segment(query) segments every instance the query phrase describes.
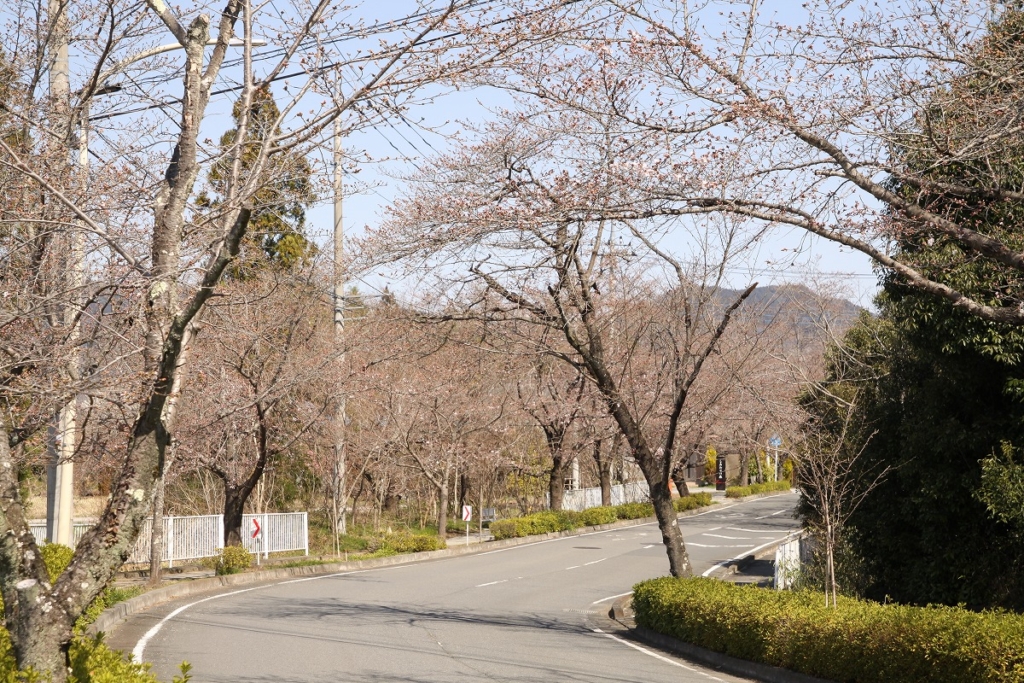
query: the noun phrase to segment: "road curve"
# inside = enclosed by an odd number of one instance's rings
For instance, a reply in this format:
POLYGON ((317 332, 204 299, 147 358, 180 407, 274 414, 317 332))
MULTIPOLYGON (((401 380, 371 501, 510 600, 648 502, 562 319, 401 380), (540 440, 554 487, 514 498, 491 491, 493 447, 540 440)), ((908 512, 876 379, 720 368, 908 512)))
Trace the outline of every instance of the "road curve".
MULTIPOLYGON (((596 630, 611 601, 640 580, 667 573, 667 561, 656 525, 651 524, 552 540, 467 556, 328 576, 297 579, 180 601, 132 618, 108 639, 114 647, 139 650, 141 637, 161 620, 163 626, 144 643, 143 656, 161 680, 169 681, 184 658, 192 663, 195 683, 231 682, 332 683, 337 681, 439 683, 479 681, 620 681, 641 683, 744 680, 717 673, 596 630)), ((797 498, 794 493, 736 503, 725 502, 700 515, 680 519, 696 575, 721 562, 783 537, 798 526, 792 514, 797 498)))

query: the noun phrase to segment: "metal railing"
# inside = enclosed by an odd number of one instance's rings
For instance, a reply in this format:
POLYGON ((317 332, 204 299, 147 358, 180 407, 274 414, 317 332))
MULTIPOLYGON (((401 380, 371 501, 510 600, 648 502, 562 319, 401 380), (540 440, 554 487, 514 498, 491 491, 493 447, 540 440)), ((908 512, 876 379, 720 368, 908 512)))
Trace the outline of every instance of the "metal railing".
MULTIPOLYGON (((597 507, 602 505, 601 491, 600 487, 564 491, 562 506, 564 510, 580 511, 592 507, 597 507)), ((619 484, 611 486, 611 505, 635 502, 648 502, 650 499, 648 486, 646 482, 630 482, 623 484, 619 484)))
MULTIPOLYGON (((164 544, 162 559, 171 566, 178 562, 215 556, 223 546, 224 531, 223 524, 223 515, 206 515, 202 516, 170 516, 163 519, 164 544)), ((269 513, 258 515, 244 515, 242 522, 243 546, 252 553, 259 553, 265 556, 272 552, 278 552, 302 550, 308 555, 308 517, 306 512, 292 513, 269 513), (260 532, 254 536, 255 527, 254 519, 258 520, 260 532)), ((151 519, 146 519, 126 564, 145 564, 149 562, 152 530, 151 519)), ((35 520, 30 522, 30 528, 38 544, 46 541, 46 521, 35 520)), ((77 521, 73 527, 73 545, 77 545, 83 534, 94 525, 96 521, 77 521)))
POLYGON ((308 520, 306 511, 299 513, 267 513, 255 515, 243 515, 242 527, 243 545, 249 552, 267 557, 270 552, 277 552, 302 550, 308 556, 308 520))

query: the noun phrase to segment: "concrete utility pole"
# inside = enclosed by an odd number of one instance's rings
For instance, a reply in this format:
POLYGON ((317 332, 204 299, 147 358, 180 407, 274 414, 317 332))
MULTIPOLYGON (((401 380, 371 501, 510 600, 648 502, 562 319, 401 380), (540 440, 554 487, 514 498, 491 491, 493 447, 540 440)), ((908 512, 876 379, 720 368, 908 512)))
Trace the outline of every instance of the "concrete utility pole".
MULTIPOLYGON (((344 237, 342 204, 343 182, 341 133, 340 118, 334 121, 334 144, 333 148, 334 178, 333 188, 334 200, 334 216, 333 237, 334 253, 333 292, 335 341, 337 345, 339 367, 344 365, 345 295, 344 237)), ((347 533, 345 489, 346 483, 346 399, 343 387, 340 389, 334 422, 335 434, 334 452, 335 456, 333 477, 334 503, 334 513, 337 527, 335 531, 339 534, 347 533)))
MULTIPOLYGON (((73 506, 73 458, 77 441, 76 418, 76 397, 72 397, 55 418, 55 425, 49 430, 47 480, 47 537, 50 542, 71 545, 73 506)), ((69 179, 71 170, 69 146, 71 140, 69 58, 69 27, 66 0, 49 0, 47 9, 51 28, 49 84, 50 109, 52 117, 51 128, 55 133, 59 163, 66 172, 63 177, 69 179)), ((67 267, 64 285, 75 299, 81 285, 82 276, 81 253, 83 248, 81 231, 65 232, 67 267)), ((71 302, 66 302, 61 311, 61 323, 72 328, 67 331, 72 347, 78 338, 77 309, 71 302)), ((73 381, 78 379, 77 354, 69 359, 68 375, 73 381)))

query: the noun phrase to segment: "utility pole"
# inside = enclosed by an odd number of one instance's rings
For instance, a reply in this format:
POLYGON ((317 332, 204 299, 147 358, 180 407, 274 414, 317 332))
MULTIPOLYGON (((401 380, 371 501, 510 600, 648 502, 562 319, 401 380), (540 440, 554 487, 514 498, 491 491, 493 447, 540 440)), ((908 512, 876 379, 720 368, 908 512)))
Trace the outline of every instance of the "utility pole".
MULTIPOLYGON (((49 463, 47 470, 47 538, 52 542, 70 546, 72 538, 73 494, 73 459, 77 440, 75 395, 60 410, 50 431, 48 442, 49 463)), ((66 0, 48 0, 48 17, 51 27, 49 82, 50 109, 52 118, 51 128, 56 134, 57 153, 63 178, 70 179, 71 166, 69 149, 71 141, 69 55, 69 26, 66 0)), ((83 249, 82 236, 79 230, 65 231, 67 267, 64 285, 75 299, 82 281, 81 253, 83 249)), ((77 308, 70 302, 65 302, 59 315, 61 324, 68 326, 68 338, 73 348, 78 339, 77 308)), ((68 360, 68 375, 74 383, 78 378, 78 361, 76 352, 68 360)))
MULTIPOLYGON (((334 332, 337 349, 339 367, 343 367, 345 362, 344 348, 345 320, 345 291, 344 238, 342 205, 343 183, 341 132, 340 117, 334 120, 333 158, 334 166, 334 224, 333 228, 334 268, 333 274, 334 332)), ((346 399, 343 387, 339 387, 339 393, 334 422, 335 429, 333 486, 334 496, 335 535, 347 533, 346 522, 346 498, 345 494, 346 478, 346 399)))

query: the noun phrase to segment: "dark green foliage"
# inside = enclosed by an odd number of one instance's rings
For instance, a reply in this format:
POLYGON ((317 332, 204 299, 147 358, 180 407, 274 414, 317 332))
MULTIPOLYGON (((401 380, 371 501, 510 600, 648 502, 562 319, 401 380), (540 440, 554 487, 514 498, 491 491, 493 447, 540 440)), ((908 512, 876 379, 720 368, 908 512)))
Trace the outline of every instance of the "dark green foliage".
MULTIPOLYGON (((891 273, 884 276, 878 319, 864 318, 846 337, 843 352, 833 351, 828 360, 827 391, 855 405, 849 449, 865 447, 857 466, 863 474, 894 468, 850 518, 847 540, 866 575, 866 596, 921 605, 931 603, 1024 609, 1024 516, 1014 514, 1021 474, 1015 449, 1024 444, 1024 328, 983 321, 909 287, 891 273)), ((1004 137, 980 156, 957 157, 960 149, 1002 116, 1003 105, 1019 101, 1019 87, 992 79, 1009 65, 1017 72, 1024 55, 1024 14, 1017 5, 1004 5, 985 37, 978 41, 976 64, 938 91, 916 119, 932 137, 949 147, 948 157, 937 158, 927 145, 893 150, 905 177, 987 190, 994 186, 1018 189, 1024 179, 1024 136, 1002 127, 1004 137), (999 68, 985 69, 986 62, 1002 64, 999 68)), ((1019 271, 967 250, 958 242, 893 211, 894 254, 930 277, 993 307, 1017 307, 1024 299, 1024 279, 1019 271)), ((996 238, 1018 252, 1024 248, 1024 211, 1019 203, 990 198, 984 192, 945 194, 894 181, 891 189, 962 226, 996 238)), ((841 403, 810 391, 801 401, 812 414, 811 427, 837 434, 841 403)))
POLYGON ((633 602, 637 624, 696 645, 744 659, 766 663, 842 683, 1024 683, 1024 616, 1001 612, 973 612, 957 607, 913 607, 854 600, 840 597, 837 608, 825 607, 821 593, 767 590, 701 578, 686 579, 664 578, 639 583, 634 587, 633 602))
POLYGON ((726 487, 726 498, 740 498, 752 495, 767 493, 789 491, 792 486, 790 482, 786 480, 782 480, 774 482, 757 483, 746 486, 738 486, 726 487))
MULTIPOLYGON (((865 319, 846 337, 847 350, 830 361, 828 390, 848 400, 857 395, 850 447, 855 449, 867 442, 857 466, 864 472, 876 472, 886 465, 893 469, 850 518, 848 539, 867 576, 866 596, 922 605, 931 603, 964 604, 973 608, 995 607, 1024 608, 1024 539, 1022 528, 993 518, 980 498, 983 460, 1003 451, 1003 442, 1024 443, 1024 405, 1008 394, 1007 386, 1021 374, 1019 369, 969 347, 952 353, 939 333, 925 334, 926 320, 905 326, 906 316, 884 296, 880 298, 881 319, 865 319)), ((823 429, 835 428, 836 404, 824 395, 805 396, 803 401, 823 429)))
MULTIPOLYGON (((302 155, 294 152, 276 156, 267 162, 266 180, 252 196, 253 212, 238 262, 231 271, 232 276, 238 278, 248 277, 266 261, 287 268, 295 267, 316 251, 316 247, 305 235, 306 207, 315 200, 311 179, 312 172, 308 162, 302 155)), ((243 170, 247 171, 256 165, 264 140, 271 134, 279 131, 275 126, 280 112, 269 90, 264 88, 256 91, 249 109, 249 120, 241 160, 243 170)), ((226 183, 231 174, 231 158, 230 154, 215 164, 210 174, 211 187, 220 195, 227 190, 226 183)), ((222 151, 227 152, 237 143, 238 127, 224 133, 220 141, 222 151)), ((216 208, 218 201, 203 195, 198 203, 205 208, 216 208)), ((234 105, 232 115, 237 127, 241 119, 240 101, 234 105)), ((242 180, 247 181, 247 174, 243 173, 242 180)))

